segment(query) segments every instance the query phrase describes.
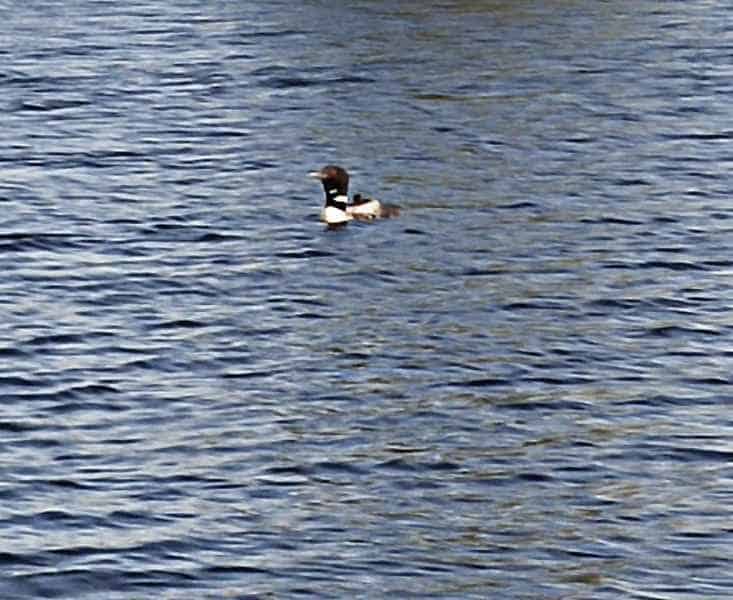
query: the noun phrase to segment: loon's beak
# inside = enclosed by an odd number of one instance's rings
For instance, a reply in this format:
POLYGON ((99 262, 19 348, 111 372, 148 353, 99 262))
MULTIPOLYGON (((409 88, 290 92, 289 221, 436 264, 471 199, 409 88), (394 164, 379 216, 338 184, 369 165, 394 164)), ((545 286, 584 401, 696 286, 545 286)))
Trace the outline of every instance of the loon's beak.
POLYGON ((313 178, 320 179, 322 180, 324 177, 323 173, 320 171, 313 171, 308 173, 308 176, 313 178))

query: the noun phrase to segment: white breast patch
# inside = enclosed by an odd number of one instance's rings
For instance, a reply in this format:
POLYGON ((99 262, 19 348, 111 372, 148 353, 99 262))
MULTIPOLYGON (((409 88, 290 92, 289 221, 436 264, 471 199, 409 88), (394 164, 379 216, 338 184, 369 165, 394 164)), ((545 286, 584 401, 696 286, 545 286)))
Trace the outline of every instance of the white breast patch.
POLYGON ((330 225, 335 225, 345 223, 352 220, 353 217, 342 210, 333 206, 325 206, 321 212, 321 220, 330 225))

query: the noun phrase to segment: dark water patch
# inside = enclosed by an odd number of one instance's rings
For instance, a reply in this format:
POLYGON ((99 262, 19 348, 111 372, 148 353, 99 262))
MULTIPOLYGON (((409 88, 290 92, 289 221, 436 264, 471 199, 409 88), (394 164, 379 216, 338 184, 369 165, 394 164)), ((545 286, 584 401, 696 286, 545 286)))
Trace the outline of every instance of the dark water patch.
MULTIPOLYGON (((41 387, 46 385, 49 383, 40 379, 27 377, 13 376, 0 376, 0 386, 7 386, 28 388, 29 387, 41 387)), ((17 356, 15 353, 13 356, 17 356)))
POLYGON ((70 109, 75 109, 87 106, 90 102, 84 99, 66 99, 57 98, 53 99, 47 99, 43 101, 24 100, 20 102, 13 108, 18 111, 33 112, 49 112, 62 111, 70 109))
POLYGON ((618 261, 607 261, 602 264, 602 268, 609 269, 629 269, 636 270, 640 269, 649 270, 665 270, 681 272, 689 271, 696 272, 703 272, 709 270, 703 260, 695 263, 684 261, 672 261, 652 260, 650 261, 644 261, 633 263, 626 263, 618 261))
POLYGON ((94 240, 76 235, 72 234, 56 233, 45 233, 16 232, 0 234, 0 253, 5 252, 24 252, 41 250, 50 252, 54 251, 75 250, 82 249, 93 244, 94 240))
MULTIPOLYGON (((106 525, 124 529, 132 527, 149 527, 158 524, 169 523, 172 519, 164 515, 154 514, 146 512, 137 512, 122 510, 117 510, 109 513, 106 517, 106 525)), ((182 552, 189 548, 189 543, 178 549, 182 552)), ((138 552, 146 548, 136 547, 138 552)))
POLYGON ((680 222, 680 218, 673 216, 660 215, 652 217, 652 222, 666 225, 671 224, 675 224, 680 222))
POLYGON ((96 168, 106 168, 114 166, 124 166, 131 162, 136 162, 147 159, 148 155, 140 151, 125 149, 107 150, 89 151, 81 153, 76 157, 79 162, 79 164, 96 168))
POLYGON ((613 185, 624 187, 630 187, 647 186, 651 185, 651 182, 643 178, 637 177, 619 177, 612 180, 613 185))
POLYGON ((307 307, 323 308, 329 306, 328 302, 322 298, 314 298, 293 296, 287 293, 283 294, 277 293, 279 294, 273 294, 267 299, 267 303, 273 306, 273 310, 291 310, 292 305, 301 305, 307 307))
POLYGON ((639 306, 640 300, 630 299, 600 298, 602 299, 595 299, 588 302, 587 306, 591 309, 601 309, 604 315, 606 310, 630 310, 639 306))
POLYGON ((13 589, 19 588, 37 598, 59 598, 68 597, 68 590, 75 590, 75 594, 97 594, 101 588, 111 592, 122 591, 129 593, 167 587, 172 584, 185 585, 195 581, 195 576, 184 573, 157 569, 148 569, 144 571, 128 571, 97 567, 92 570, 86 568, 58 569, 52 571, 13 575, 7 585, 13 589))
POLYGON ((674 141, 727 141, 733 139, 733 130, 724 129, 716 132, 693 132, 691 131, 669 132, 662 133, 658 136, 664 139, 674 141))
POLYGON ((290 68, 280 65, 270 65, 258 68, 252 71, 250 75, 257 77, 280 76, 283 74, 289 72, 290 68))
MULTIPOLYGON (((89 395, 85 390, 81 392, 77 389, 73 389, 69 395, 75 399, 71 401, 65 401, 61 404, 57 404, 49 412, 53 414, 62 415, 69 415, 80 412, 85 413, 92 411, 97 412, 104 412, 119 413, 124 411, 125 409, 113 402, 107 397, 104 402, 95 402, 87 399, 89 395)), ((90 396, 95 399, 103 394, 95 393, 90 396)), ((65 400, 65 397, 60 399, 65 400)))
POLYGON ((587 403, 573 400, 549 400, 538 397, 533 399, 514 399, 510 398, 497 402, 497 406, 504 409, 524 411, 531 411, 535 410, 540 411, 548 410, 555 411, 567 411, 574 412, 587 411, 590 407, 587 403))
POLYGON ((550 476, 546 474, 533 472, 525 472, 514 475, 513 479, 521 482, 536 483, 550 483, 554 481, 554 477, 550 476))
MULTIPOLYGON (((267 568, 263 566, 237 565, 212 565, 201 569, 201 574, 209 576, 221 576, 225 577, 230 576, 247 576, 261 574, 269 577, 278 576, 278 571, 267 568)), ((306 593, 312 593, 312 591, 306 591, 306 593)))
POLYGON ((273 477, 263 476, 257 478, 256 481, 265 491, 252 493, 256 497, 269 498, 280 497, 284 488, 304 487, 308 479, 299 477, 292 475, 279 475, 273 477))
POLYGON ((26 358, 30 354, 18 348, 4 347, 0 347, 0 358, 8 358, 6 359, 15 358, 26 358))
POLYGON ((17 516, 13 518, 13 524, 17 526, 32 525, 39 525, 49 529, 57 530, 66 528, 71 529, 88 529, 102 527, 106 527, 108 524, 105 518, 98 517, 90 514, 72 513, 62 510, 45 510, 31 515, 17 516))
POLYGON ((302 478, 306 477, 312 473, 312 470, 310 466, 299 464, 292 464, 284 466, 275 466, 265 469, 264 474, 271 476, 275 476, 279 478, 285 478, 294 477, 298 480, 302 478))
POLYGON ((348 77, 326 78, 316 78, 312 79, 294 76, 280 76, 267 78, 261 82, 264 87, 275 89, 290 90, 296 88, 318 87, 331 88, 335 86, 347 85, 351 84, 355 85, 372 83, 375 81, 368 78, 352 76, 348 77))
POLYGON ((567 375, 563 377, 537 376, 526 377, 525 381, 533 383, 539 383, 558 387, 565 386, 573 386, 591 383, 593 379, 577 376, 567 375))
POLYGON ((467 388, 486 388, 508 386, 512 384, 512 380, 500 377, 483 377, 479 378, 454 381, 450 381, 433 384, 433 387, 444 387, 467 388))
POLYGON ((568 304, 560 302, 548 300, 537 300, 535 301, 522 301, 514 302, 502 305, 501 309, 509 312, 516 311, 541 311, 550 310, 555 311, 568 310, 569 306, 568 304))
POLYGON ((462 275, 466 277, 488 277, 503 274, 507 272, 507 268, 504 266, 499 266, 492 268, 478 268, 472 267, 468 268, 463 271, 462 275))
POLYGON ((299 312, 291 312, 289 319, 290 318, 294 319, 317 320, 324 320, 336 318, 332 315, 319 313, 307 311, 301 311, 299 312))
POLYGON ((182 539, 176 538, 168 538, 158 539, 141 543, 134 543, 126 547, 125 552, 134 556, 147 556, 162 557, 166 556, 175 557, 195 550, 208 540, 206 538, 195 535, 190 535, 182 539))
POLYGON ((615 216, 603 216, 596 218, 581 218, 580 221, 582 223, 596 225, 612 225, 635 226, 643 225, 645 223, 639 220, 615 216))
POLYGON ((126 240, 125 244, 143 243, 154 240, 157 243, 178 243, 182 242, 193 243, 225 243, 241 241, 245 239, 242 235, 215 231, 207 231, 207 228, 199 226, 193 226, 181 223, 160 223, 150 227, 145 227, 144 238, 126 240))
MULTIPOLYGON (((692 385, 715 386, 729 386, 733 381, 730 377, 688 377, 683 379, 684 382, 692 385)), ((699 356, 704 356, 704 352, 696 355, 699 356)))
POLYGON ((8 393, 7 397, 9 401, 27 404, 44 404, 65 401, 74 400, 75 396, 73 389, 58 389, 60 390, 28 392, 16 393, 8 393))
POLYGON ((418 468, 417 464, 399 457, 397 457, 385 461, 381 461, 377 466, 380 470, 394 471, 398 472, 413 473, 417 472, 418 468))
POLYGON ((24 345, 35 347, 42 347, 51 346, 56 347, 68 345, 82 345, 89 341, 90 338, 85 334, 47 334, 37 336, 25 341, 24 345))
POLYGON ((190 319, 178 319, 171 321, 153 323, 147 328, 152 331, 159 330, 197 329, 208 327, 208 324, 204 322, 190 319))
POLYGON ((273 29, 267 30, 249 31, 242 34, 243 39, 255 38, 253 39, 262 38, 269 38, 276 37, 281 38, 307 35, 310 31, 288 28, 284 28, 282 29, 273 29))
POLYGON ((10 421, 0 420, 0 431, 11 433, 23 433, 35 431, 42 427, 37 423, 30 423, 14 421, 10 421))
POLYGON ((502 210, 533 210, 539 208, 538 204, 530 201, 522 200, 522 201, 503 204, 498 204, 495 208, 502 210))
MULTIPOLYGON (((18 567, 26 569, 30 567, 47 567, 52 566, 53 562, 51 558, 45 553, 24 553, 0 552, 0 565, 4 566, 8 568, 18 567)), ((2 584, 0 584, 0 589, 2 589, 2 584)))
POLYGON ((720 268, 724 269, 733 267, 733 260, 725 259, 715 259, 713 260, 707 259, 701 262, 705 268, 720 268))
POLYGON ((82 491, 87 490, 93 490, 96 486, 91 484, 63 478, 51 478, 43 482, 43 486, 57 490, 57 489, 73 491, 76 490, 82 491))
POLYGON ((722 335, 722 330, 700 327, 689 327, 674 325, 655 325, 633 334, 637 337, 664 338, 710 337, 714 337, 722 335))
POLYGON ((730 463, 733 459, 733 452, 725 450, 717 450, 689 447, 670 446, 663 444, 652 444, 645 446, 645 450, 659 457, 678 460, 683 463, 693 462, 712 463, 730 463))
POLYGON ((686 298, 669 298, 663 297, 661 298, 656 298, 642 302, 641 304, 650 306, 651 308, 660 307, 674 309, 691 309, 699 305, 699 301, 686 298))
POLYGON ((350 476, 369 475, 369 470, 354 463, 329 460, 312 464, 313 473, 315 476, 322 477, 326 474, 338 474, 350 476))

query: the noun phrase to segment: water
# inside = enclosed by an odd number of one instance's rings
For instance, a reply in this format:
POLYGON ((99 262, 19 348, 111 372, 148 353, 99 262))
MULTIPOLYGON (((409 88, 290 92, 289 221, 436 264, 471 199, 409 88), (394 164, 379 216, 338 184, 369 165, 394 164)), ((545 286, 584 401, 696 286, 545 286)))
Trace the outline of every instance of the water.
POLYGON ((392 2, 130 2, 7 3, 0 31, 3 148, 0 154, 0 390, 1 598, 146 598, 389 597, 595 599, 728 599, 733 588, 733 423, 731 409, 733 265, 731 8, 717 2, 392 2), (350 168, 353 189, 403 205, 402 218, 330 232, 317 222, 322 190, 304 174, 331 161, 350 168))

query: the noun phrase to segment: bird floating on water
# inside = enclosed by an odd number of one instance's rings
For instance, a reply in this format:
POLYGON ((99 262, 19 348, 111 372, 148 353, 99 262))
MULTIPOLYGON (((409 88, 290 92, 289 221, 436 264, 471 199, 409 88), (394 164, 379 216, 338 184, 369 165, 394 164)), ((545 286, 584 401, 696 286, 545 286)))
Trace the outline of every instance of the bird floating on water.
POLYGON ((353 220, 369 221, 379 218, 391 218, 400 215, 400 207, 396 205, 385 204, 376 199, 364 197, 360 194, 355 194, 350 202, 348 195, 349 176, 346 170, 336 165, 327 165, 318 171, 310 172, 310 176, 321 180, 325 193, 325 203, 321 213, 321 220, 330 226, 337 226, 344 225, 353 220))

